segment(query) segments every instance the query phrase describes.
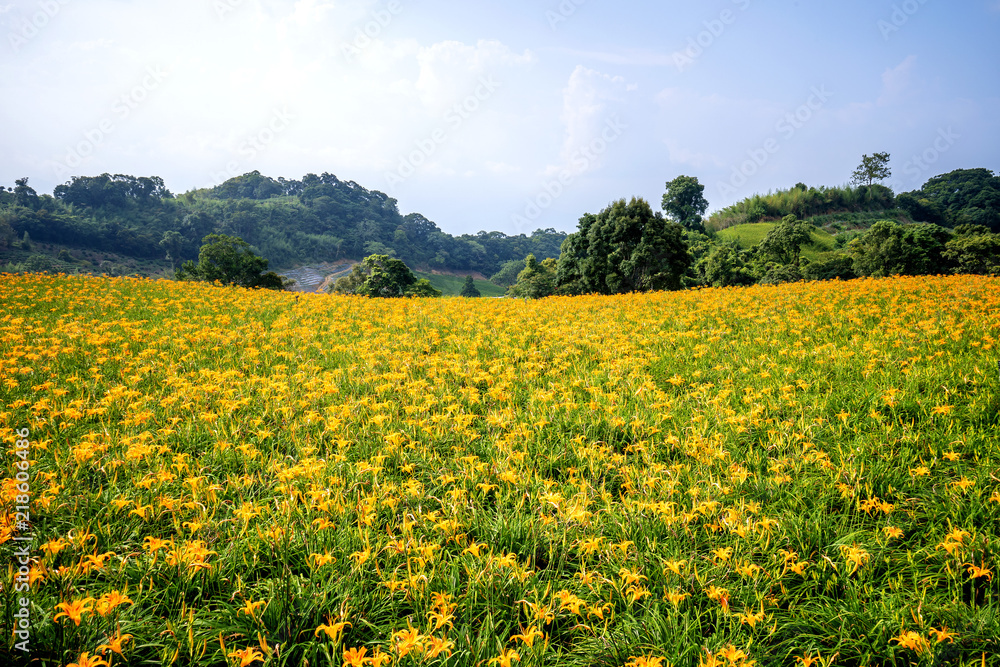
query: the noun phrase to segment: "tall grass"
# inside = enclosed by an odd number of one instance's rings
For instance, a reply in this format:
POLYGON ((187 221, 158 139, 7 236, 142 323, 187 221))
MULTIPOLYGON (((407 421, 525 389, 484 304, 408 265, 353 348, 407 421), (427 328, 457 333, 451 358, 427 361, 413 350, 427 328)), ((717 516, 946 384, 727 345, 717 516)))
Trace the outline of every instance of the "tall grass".
POLYGON ((770 192, 765 195, 756 194, 712 214, 705 223, 708 228, 718 231, 732 226, 782 218, 793 214, 801 219, 843 212, 881 211, 895 208, 894 195, 888 188, 876 185, 869 188, 865 186, 857 187, 848 186, 811 188, 798 187, 770 192))

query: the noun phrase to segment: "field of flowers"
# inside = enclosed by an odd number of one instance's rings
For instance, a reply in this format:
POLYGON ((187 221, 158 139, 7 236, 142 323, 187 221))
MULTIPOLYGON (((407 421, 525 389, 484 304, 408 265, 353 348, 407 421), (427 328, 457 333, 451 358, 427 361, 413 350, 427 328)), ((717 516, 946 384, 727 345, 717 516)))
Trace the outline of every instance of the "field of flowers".
POLYGON ((714 667, 909 665, 1000 666, 1000 442, 998 438, 1000 280, 976 277, 905 278, 606 297, 553 298, 535 302, 483 299, 381 300, 240 290, 167 281, 4 275, 0 277, 0 572, 0 665, 370 665, 714 667))

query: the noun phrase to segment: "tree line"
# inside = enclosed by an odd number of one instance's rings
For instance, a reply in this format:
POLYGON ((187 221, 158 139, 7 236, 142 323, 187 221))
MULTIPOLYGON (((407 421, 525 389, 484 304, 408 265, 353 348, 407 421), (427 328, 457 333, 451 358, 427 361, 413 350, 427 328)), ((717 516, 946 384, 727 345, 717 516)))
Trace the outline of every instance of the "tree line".
MULTIPOLYGON (((394 199, 331 175, 308 175, 300 181, 273 180, 254 171, 210 189, 173 196, 160 178, 123 176, 76 177, 55 189, 52 196, 38 195, 23 178, 0 190, 0 245, 15 238, 70 244, 112 244, 114 251, 164 255, 180 265, 178 278, 212 280, 252 287, 283 288, 284 282, 268 267, 275 255, 290 263, 366 257, 332 288, 337 292, 375 296, 434 296, 436 290, 413 277, 410 266, 484 272, 513 296, 533 298, 551 295, 598 294, 873 276, 961 273, 1000 274, 1000 177, 985 169, 958 170, 931 178, 921 189, 896 195, 878 182, 890 176, 887 153, 864 156, 850 187, 810 188, 801 183, 788 190, 754 196, 703 219, 709 205, 697 177, 682 175, 667 183, 658 211, 642 198, 618 199, 596 214, 584 213, 572 235, 549 230, 511 237, 495 231, 452 237, 419 214, 399 215, 394 199), (837 234, 834 250, 804 256, 818 226, 829 219, 849 220, 859 215, 859 228, 837 234), (770 222, 769 232, 751 248, 725 238, 720 231, 735 222, 770 222)), ((471 279, 463 295, 475 296, 471 279)))
POLYGON ((602 294, 709 286, 719 287, 815 280, 956 273, 999 274, 1000 266, 1000 177, 985 169, 959 170, 932 178, 920 190, 896 195, 878 182, 890 176, 887 152, 865 157, 853 175, 854 187, 817 189, 800 184, 789 191, 754 197, 723 210, 721 220, 758 222, 771 219, 772 226, 762 240, 749 249, 723 237, 702 219, 708 207, 703 187, 695 177, 680 176, 667 183, 659 212, 643 199, 617 200, 598 213, 581 216, 577 231, 565 238, 559 257, 540 260, 531 254, 522 262, 505 266, 493 280, 507 283, 511 296, 537 298, 551 295, 602 294), (829 215, 833 209, 843 212, 845 194, 855 203, 845 211, 867 210, 885 216, 862 229, 836 235, 838 247, 811 259, 802 254, 810 243, 820 220, 803 221, 796 212, 829 215))

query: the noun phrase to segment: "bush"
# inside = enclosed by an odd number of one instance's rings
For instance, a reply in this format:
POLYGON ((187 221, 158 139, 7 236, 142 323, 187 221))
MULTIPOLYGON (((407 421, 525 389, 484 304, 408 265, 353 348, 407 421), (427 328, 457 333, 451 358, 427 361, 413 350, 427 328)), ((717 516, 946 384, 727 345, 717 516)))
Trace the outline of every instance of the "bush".
POLYGON ((835 254, 821 259, 803 264, 801 271, 803 279, 811 281, 831 280, 836 279, 848 280, 858 277, 854 270, 852 257, 845 254, 835 254))

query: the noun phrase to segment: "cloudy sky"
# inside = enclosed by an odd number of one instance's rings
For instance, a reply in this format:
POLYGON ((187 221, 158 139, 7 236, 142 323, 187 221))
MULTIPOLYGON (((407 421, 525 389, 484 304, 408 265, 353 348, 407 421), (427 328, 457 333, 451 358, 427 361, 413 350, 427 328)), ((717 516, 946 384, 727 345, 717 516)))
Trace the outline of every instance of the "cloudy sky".
POLYGON ((583 212, 596 212, 618 197, 643 196, 658 209, 665 182, 683 173, 700 179, 713 211, 755 193, 795 185, 843 185, 864 153, 890 152, 896 192, 917 188, 930 177, 959 168, 986 167, 1000 172, 1000 0, 722 0, 637 2, 598 0, 508 0, 504 2, 412 0, 0 0, 0 184, 24 176, 41 193, 75 176, 114 173, 162 176, 174 194, 212 185, 249 170, 289 178, 326 171, 397 198, 401 212, 421 212, 452 234, 494 229, 513 234, 548 227, 572 231, 583 212))

